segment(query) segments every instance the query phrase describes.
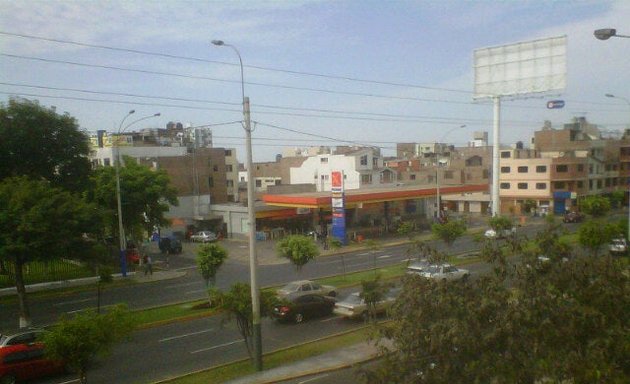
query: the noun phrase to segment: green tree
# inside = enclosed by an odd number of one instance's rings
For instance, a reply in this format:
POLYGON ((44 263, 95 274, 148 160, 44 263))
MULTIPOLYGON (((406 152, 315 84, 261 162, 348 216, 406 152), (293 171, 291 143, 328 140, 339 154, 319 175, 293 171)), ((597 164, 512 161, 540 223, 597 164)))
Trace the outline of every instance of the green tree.
POLYGON ((466 231, 466 227, 465 223, 461 220, 453 220, 447 222, 443 224, 437 223, 433 224, 431 228, 434 235, 437 239, 441 240, 450 248, 455 241, 463 235, 466 231))
POLYGON ((113 345, 131 334, 135 326, 132 318, 124 306, 116 306, 107 313, 102 315, 89 311, 77 314, 71 318, 63 315, 50 331, 44 334, 43 341, 46 346, 45 354, 52 359, 65 361, 69 368, 77 371, 80 383, 87 383, 87 372, 91 364, 96 357, 106 355, 110 352, 113 345))
POLYGON ((609 199, 612 207, 617 208, 621 207, 623 202, 625 198, 625 192, 622 190, 615 190, 609 195, 609 199))
MULTIPOLYGON (((227 315, 228 320, 232 319, 236 320, 238 330, 244 340, 249 357, 253 359, 253 342, 252 338, 253 332, 253 318, 252 309, 251 290, 250 285, 243 283, 235 283, 228 292, 216 292, 215 302, 221 303, 221 307, 227 315)), ((269 315, 273 307, 277 302, 277 298, 273 292, 265 290, 259 291, 260 297, 260 311, 261 317, 265 317, 269 315)))
POLYGON ((386 291, 386 286, 382 283, 380 274, 377 274, 374 279, 368 280, 362 280, 361 285, 362 289, 359 295, 365 302, 367 307, 367 314, 364 315, 364 320, 375 320, 377 314, 376 307, 378 302, 382 301, 385 295, 386 291))
POLYGON ((489 224, 491 228, 498 232, 511 229, 513 226, 512 221, 509 217, 505 216, 495 216, 489 219, 489 224))
POLYGON ((84 132, 80 131, 76 120, 67 114, 59 115, 54 110, 40 106, 37 102, 24 99, 12 99, 6 104, 0 104, 0 180, 10 177, 19 176, 27 176, 34 179, 44 179, 50 181, 52 185, 73 191, 80 191, 86 189, 91 168, 88 157, 89 153, 89 138, 84 132))
POLYGON ((606 215, 611 209, 611 204, 610 200, 602 196, 587 196, 579 200, 579 207, 581 211, 594 217, 602 217, 606 215))
POLYGON ((593 256, 597 256, 602 247, 610 242, 612 238, 617 231, 617 225, 600 220, 588 220, 579 227, 578 232, 578 240, 579 244, 590 251, 593 256))
MULTIPOLYGON (((626 383, 630 377, 630 367, 626 364, 630 342, 627 336, 627 319, 630 314, 630 275, 624 261, 606 257, 573 257, 565 261, 556 260, 542 261, 534 254, 530 254, 504 268, 500 266, 488 275, 471 281, 440 284, 428 279, 403 278, 404 289, 392 309, 393 325, 380 329, 380 336, 390 340, 393 347, 382 346, 384 361, 374 369, 364 372, 368 383, 588 383, 626 383)), ((502 263, 501 258, 489 258, 502 263)))
MULTIPOLYGON (((120 168, 120 183, 124 231, 137 240, 141 240, 143 231, 150 233, 155 226, 164 226, 168 223, 163 214, 169 210, 169 204, 178 205, 176 190, 170 183, 169 175, 163 170, 153 170, 146 166, 139 164, 129 157, 125 157, 125 166, 120 168)), ((87 193, 89 200, 99 205, 103 211, 105 225, 109 228, 110 233, 114 234, 118 232, 115 167, 103 167, 94 171, 91 181, 94 187, 87 193)))
POLYGON ((0 260, 13 264, 15 269, 15 282, 20 310, 20 326, 29 326, 31 322, 25 287, 23 270, 28 263, 34 261, 49 261, 63 257, 70 258, 88 251, 94 244, 86 240, 84 233, 93 231, 93 208, 79 197, 59 188, 51 186, 49 182, 44 180, 30 180, 25 176, 4 179, 0 184, 0 260))
MULTIPOLYGON (((207 244, 203 244, 198 248, 196 262, 199 270, 204 280, 207 289, 209 289, 211 285, 214 286, 216 282, 216 275, 219 269, 227 258, 228 254, 227 250, 218 244, 214 243, 207 244)), ((208 297, 210 306, 212 306, 212 295, 209 293, 208 297)))
POLYGON ((289 259, 294 265, 298 273, 301 271, 302 267, 317 256, 319 255, 319 250, 313 239, 309 236, 297 235, 291 235, 284 238, 277 243, 276 249, 279 256, 289 259))

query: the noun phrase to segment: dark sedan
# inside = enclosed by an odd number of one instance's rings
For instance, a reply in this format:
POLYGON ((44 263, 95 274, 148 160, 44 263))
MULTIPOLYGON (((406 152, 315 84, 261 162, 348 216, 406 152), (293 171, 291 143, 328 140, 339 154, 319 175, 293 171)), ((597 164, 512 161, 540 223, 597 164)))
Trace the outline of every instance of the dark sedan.
POLYGON ((330 315, 334 309, 335 303, 334 299, 320 295, 304 295, 275 306, 272 312, 272 317, 280 321, 292 321, 296 323, 301 323, 306 319, 330 315))
POLYGON ((564 223, 577 223, 582 221, 584 217, 581 213, 577 212, 569 212, 564 215, 563 220, 564 223))

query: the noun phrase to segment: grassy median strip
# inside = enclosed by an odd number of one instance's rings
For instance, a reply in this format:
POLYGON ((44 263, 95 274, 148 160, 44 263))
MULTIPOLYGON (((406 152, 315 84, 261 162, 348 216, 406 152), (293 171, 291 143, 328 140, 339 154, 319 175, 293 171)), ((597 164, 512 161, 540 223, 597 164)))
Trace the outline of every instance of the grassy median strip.
MULTIPOLYGON (((363 328, 339 335, 329 337, 268 353, 263 355, 263 367, 267 370, 302 360, 344 347, 365 341, 371 329, 370 327, 363 327, 363 328)), ((221 383, 251 374, 256 372, 250 360, 247 359, 230 363, 196 372, 180 377, 163 381, 159 383, 185 384, 216 383, 221 383)))

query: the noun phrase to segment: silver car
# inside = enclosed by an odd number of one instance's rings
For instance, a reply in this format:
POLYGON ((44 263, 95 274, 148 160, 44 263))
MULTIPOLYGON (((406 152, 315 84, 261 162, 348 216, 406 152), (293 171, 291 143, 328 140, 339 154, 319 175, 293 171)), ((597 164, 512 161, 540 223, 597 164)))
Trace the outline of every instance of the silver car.
POLYGON ((0 334, 0 348, 13 345, 25 344, 29 345, 33 344, 37 342, 39 337, 43 334, 44 331, 39 329, 32 329, 28 330, 24 330, 14 334, 8 335, 4 334, 0 334))
POLYGON ((318 283, 308 280, 303 280, 299 281, 296 281, 289 283, 277 291, 277 295, 281 298, 294 299, 297 297, 309 294, 316 294, 326 296, 335 297, 337 293, 335 287, 327 285, 321 285, 318 283))
POLYGON ((216 241, 218 239, 217 238, 216 234, 211 231, 201 231, 189 237, 191 238, 189 239, 194 242, 200 242, 204 243, 216 241))
MULTIPOLYGON (((359 318, 367 320, 369 315, 368 311, 368 307, 364 299, 360 298, 360 292, 353 292, 342 300, 336 303, 333 311, 336 315, 351 319, 355 319, 359 318)), ((377 314, 385 313, 391 306, 401 292, 401 288, 395 288, 388 291, 383 298, 383 299, 376 303, 375 309, 377 314)))
POLYGON ((416 273, 418 275, 427 278, 437 280, 453 280, 466 279, 470 276, 470 272, 465 269, 461 269, 449 264, 437 264, 435 265, 431 265, 416 273))

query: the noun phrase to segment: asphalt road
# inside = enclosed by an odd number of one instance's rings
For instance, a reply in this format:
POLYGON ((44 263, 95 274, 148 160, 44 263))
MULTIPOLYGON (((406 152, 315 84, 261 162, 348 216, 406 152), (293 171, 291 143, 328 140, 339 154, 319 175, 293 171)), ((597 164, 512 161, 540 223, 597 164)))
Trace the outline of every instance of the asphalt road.
MULTIPOLYGON (((168 325, 135 332, 132 340, 116 346, 111 356, 101 359, 89 374, 90 383, 144 383, 179 375, 247 357, 246 349, 233 321, 223 321, 223 316, 217 316, 168 325)), ((125 301, 134 309, 163 303, 205 298, 205 291, 202 279, 194 269, 184 266, 189 272, 182 278, 107 290, 104 304, 125 301)), ((280 324, 263 318, 262 329, 264 352, 270 351, 358 327, 363 323, 331 316, 323 319, 315 319, 302 324, 280 324)), ((345 265, 346 272, 374 267, 380 267, 397 263, 407 259, 407 245, 384 248, 375 252, 359 251, 341 256, 333 256, 320 259, 306 265, 300 278, 310 278, 341 273, 345 265)), ((62 297, 42 298, 31 302, 34 318, 52 321, 60 314, 80 310, 94 305, 95 299, 93 292, 82 292, 62 297)), ((289 264, 262 266, 259 277, 262 285, 280 284, 298 278, 293 267, 289 264)), ((248 266, 237 263, 228 263, 222 268, 218 286, 226 288, 235 281, 248 281, 248 266)), ((457 241, 450 251, 455 253, 474 250, 478 245, 470 238, 464 238, 457 241)), ((466 266, 475 276, 488 270, 489 266, 483 263, 466 266)), ((74 380, 72 376, 61 376, 37 382, 60 384, 74 380)), ((525 227, 518 230, 523 234, 532 234, 535 228, 525 227)))

